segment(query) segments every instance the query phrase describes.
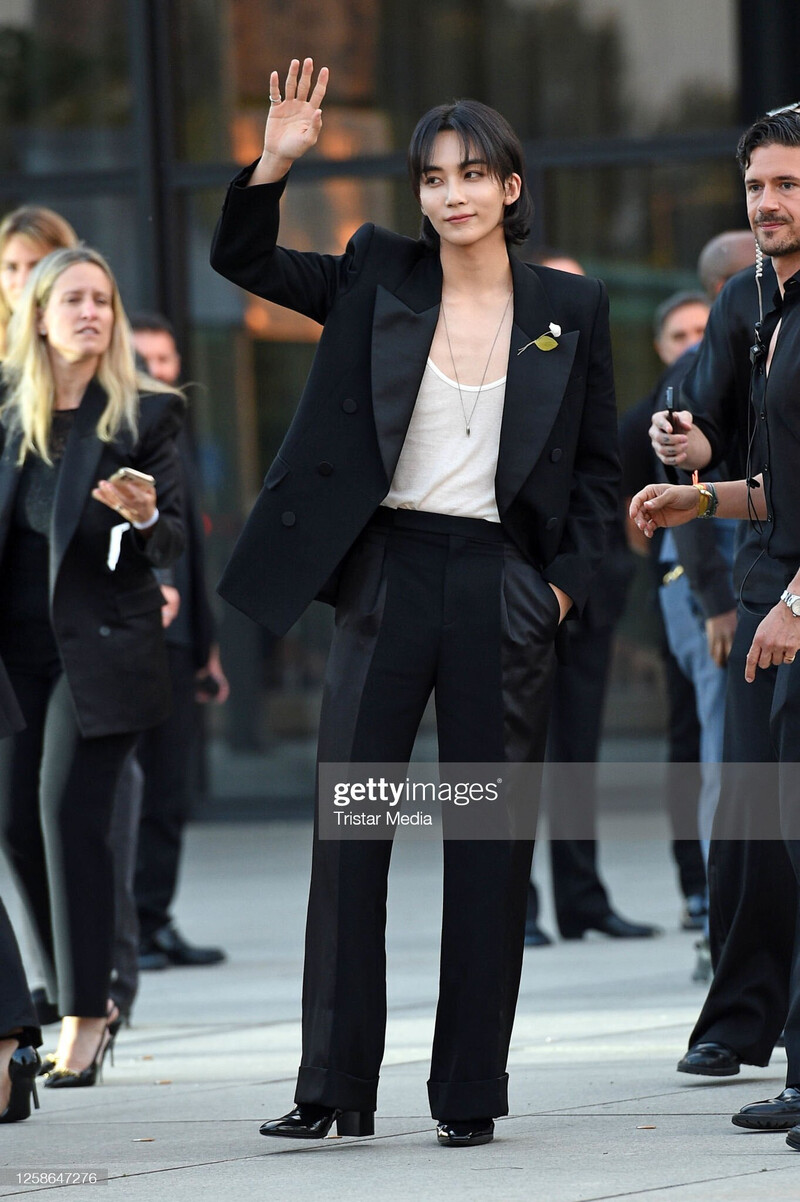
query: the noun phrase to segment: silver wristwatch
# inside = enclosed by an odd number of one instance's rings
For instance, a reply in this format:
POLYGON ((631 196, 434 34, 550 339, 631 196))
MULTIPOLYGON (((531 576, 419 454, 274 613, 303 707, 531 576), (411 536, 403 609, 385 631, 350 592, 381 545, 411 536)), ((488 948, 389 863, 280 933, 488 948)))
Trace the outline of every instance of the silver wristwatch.
POLYGON ((780 599, 790 610, 795 617, 800 617, 800 594, 790 593, 787 588, 781 595, 780 599))

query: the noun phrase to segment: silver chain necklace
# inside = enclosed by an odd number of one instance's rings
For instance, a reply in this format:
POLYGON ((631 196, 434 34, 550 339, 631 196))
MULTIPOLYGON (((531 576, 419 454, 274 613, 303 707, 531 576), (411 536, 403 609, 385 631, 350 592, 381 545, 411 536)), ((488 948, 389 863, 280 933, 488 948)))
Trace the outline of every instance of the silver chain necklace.
POLYGON ((484 384, 493 352, 505 320, 513 295, 513 289, 509 294, 497 331, 492 342, 476 397, 468 416, 466 410, 451 343, 445 309, 444 302, 441 303, 441 310, 448 348, 450 354, 452 367, 458 391, 465 427, 465 433, 468 438, 471 434, 471 423, 477 407, 484 384))

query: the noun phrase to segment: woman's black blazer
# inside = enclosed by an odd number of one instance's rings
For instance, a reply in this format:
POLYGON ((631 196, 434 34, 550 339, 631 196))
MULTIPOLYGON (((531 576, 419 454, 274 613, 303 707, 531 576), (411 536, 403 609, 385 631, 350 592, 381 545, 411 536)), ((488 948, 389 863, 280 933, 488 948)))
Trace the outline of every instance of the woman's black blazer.
MULTIPOLYGON (((87 737, 142 730, 165 720, 172 704, 161 617, 162 596, 151 569, 171 565, 183 549, 180 474, 174 440, 183 419, 184 402, 172 393, 141 396, 138 438, 122 431, 112 443, 103 443, 94 432, 107 400, 99 383, 92 381, 84 394, 63 454, 54 502, 50 538, 49 583, 51 621, 81 731, 87 737), (108 564, 112 528, 123 522, 119 515, 90 496, 98 479, 107 478, 125 464, 155 476, 160 517, 147 539, 131 529, 122 534, 119 559, 113 570, 108 564)), ((20 438, 5 411, 0 426, 0 562, 11 522, 20 472, 17 462, 20 438)))
MULTIPOLYGON (((279 203, 286 181, 246 188, 249 168, 230 185, 210 253, 214 269, 254 293, 307 315, 325 326, 299 407, 219 585, 220 595, 279 635, 286 631, 315 596, 335 601, 335 571, 389 489, 416 399, 439 314, 442 280, 439 252, 371 224, 359 227, 341 256, 297 252, 278 247, 279 203)), ((514 292, 514 315, 495 488, 500 521, 523 555, 575 601, 575 615, 581 612, 603 555, 606 528, 618 503, 617 431, 606 292, 601 282, 511 260, 514 292), (556 349, 544 352, 533 344, 554 323, 562 328, 556 349)))

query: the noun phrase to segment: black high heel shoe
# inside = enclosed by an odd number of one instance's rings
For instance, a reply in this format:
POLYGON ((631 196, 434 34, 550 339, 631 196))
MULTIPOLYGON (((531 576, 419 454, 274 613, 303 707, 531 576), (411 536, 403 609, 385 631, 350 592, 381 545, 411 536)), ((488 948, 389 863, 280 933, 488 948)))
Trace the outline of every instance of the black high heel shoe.
POLYGON ((44 1087, 49 1088, 70 1088, 94 1086, 102 1077, 102 1069, 106 1054, 110 1054, 111 1065, 114 1066, 114 1043, 122 1024, 122 1019, 118 1016, 113 1021, 109 1021, 103 1031, 94 1057, 90 1065, 82 1070, 74 1070, 59 1066, 55 1057, 53 1065, 44 1075, 44 1087))
POLYGON ((312 1104, 300 1103, 292 1111, 278 1119, 267 1121, 260 1128, 261 1135, 301 1139, 319 1139, 327 1136, 335 1120, 338 1136, 366 1136, 374 1134, 374 1112, 347 1111, 312 1104))
POLYGON ((9 1075, 11 1082, 11 1091, 7 1107, 0 1115, 0 1123, 9 1123, 27 1119, 31 1112, 31 1098, 35 1108, 39 1110, 39 1104, 35 1081, 40 1062, 37 1050, 29 1046, 21 1046, 13 1053, 9 1065, 9 1075))

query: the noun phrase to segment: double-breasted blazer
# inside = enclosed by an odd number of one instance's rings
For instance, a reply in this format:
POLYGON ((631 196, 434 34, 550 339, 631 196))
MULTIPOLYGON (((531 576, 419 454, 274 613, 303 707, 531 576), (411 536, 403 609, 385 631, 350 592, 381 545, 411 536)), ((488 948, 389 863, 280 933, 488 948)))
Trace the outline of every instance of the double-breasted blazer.
MULTIPOLYGON (((232 181, 214 237, 210 262, 217 271, 249 291, 311 317, 325 326, 299 407, 219 584, 221 596, 277 634, 284 634, 315 596, 335 602, 336 569, 388 492, 415 403, 440 311, 442 274, 438 250, 371 224, 361 226, 340 256, 292 251, 278 246, 279 204, 286 182, 245 187, 251 167, 232 181)), ((603 553, 606 527, 618 503, 617 431, 606 292, 601 282, 524 264, 512 256, 514 314, 495 487, 499 515, 505 531, 525 557, 574 600, 574 613, 581 612, 603 553), (561 327, 557 348, 545 352, 532 344, 553 322, 561 327)))
MULTIPOLYGON (((179 555, 184 541, 179 467, 174 442, 183 418, 184 401, 173 393, 141 396, 137 438, 123 429, 112 442, 103 443, 95 433, 107 396, 97 381, 92 381, 84 394, 65 447, 59 470, 50 527, 48 579, 51 624, 82 735, 89 737, 141 730, 165 720, 172 705, 161 618, 162 594, 151 569, 169 566, 179 555), (127 465, 150 474, 156 479, 159 519, 146 538, 130 528, 120 534, 118 561, 112 566, 112 529, 123 524, 119 514, 90 496, 95 483, 127 465)), ((0 422, 0 564, 12 520, 20 469, 17 462, 21 435, 6 410, 0 422)))

